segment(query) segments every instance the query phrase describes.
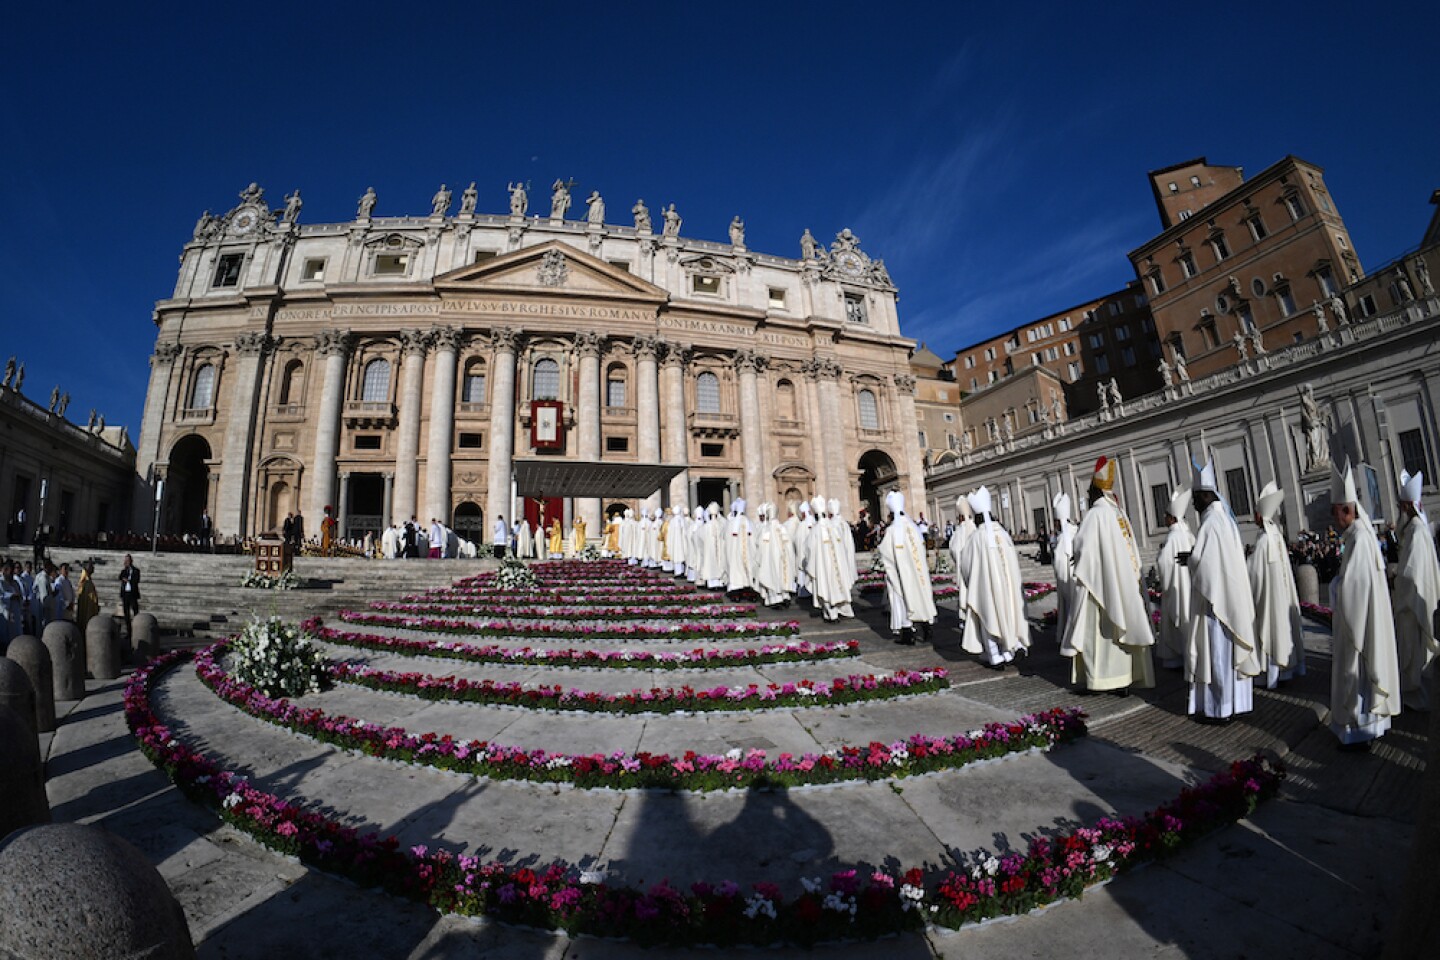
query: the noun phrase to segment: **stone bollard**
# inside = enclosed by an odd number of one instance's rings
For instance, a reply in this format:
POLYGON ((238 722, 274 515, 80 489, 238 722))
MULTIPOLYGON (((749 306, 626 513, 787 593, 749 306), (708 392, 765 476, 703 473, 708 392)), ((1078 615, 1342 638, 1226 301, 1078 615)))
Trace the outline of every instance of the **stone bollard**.
POLYGON ((53 732, 56 728, 54 701, 53 670, 49 651, 39 639, 31 635, 22 635, 13 639, 7 651, 7 658, 13 661, 25 671, 31 683, 36 699, 36 726, 39 733, 53 732))
POLYGON ((22 667, 8 658, 0 658, 0 707, 8 707, 26 721, 33 734, 38 735, 35 692, 28 676, 22 667))
POLYGON ((1318 573, 1315 567, 1309 563, 1303 563, 1295 568, 1295 580, 1298 598, 1301 603, 1319 604, 1320 591, 1318 573))
POLYGON ((154 615, 147 612, 141 612, 132 617, 132 635, 130 639, 130 647, 136 664, 143 664, 159 655, 159 625, 154 615))
POLYGON ((0 845, 0 917, 23 917, 24 923, 0 924, 0 956, 36 960, 57 960, 61 958, 143 957, 149 960, 193 960, 195 953, 183 911, 158 871, 134 846, 98 827, 78 824, 58 824, 32 827, 13 834, 0 845))
MULTIPOLYGON (((38 742, 29 722, 22 719, 16 711, 6 706, 0 706, 0 837, 4 837, 23 827, 35 824, 48 824, 51 818, 45 788, 38 742)), ((15 916, 0 907, 0 919, 15 916)), ((0 944, 0 956, 8 956, 3 948, 0 944)))
POLYGON ((84 698, 85 657, 82 637, 75 623, 65 620, 57 620, 47 624, 43 632, 43 642, 50 655, 54 696, 55 701, 79 700, 84 698))
POLYGON ((114 620, 109 614, 101 613, 91 617, 85 628, 85 642, 88 676, 98 680, 108 680, 118 678, 120 673, 118 634, 114 620))

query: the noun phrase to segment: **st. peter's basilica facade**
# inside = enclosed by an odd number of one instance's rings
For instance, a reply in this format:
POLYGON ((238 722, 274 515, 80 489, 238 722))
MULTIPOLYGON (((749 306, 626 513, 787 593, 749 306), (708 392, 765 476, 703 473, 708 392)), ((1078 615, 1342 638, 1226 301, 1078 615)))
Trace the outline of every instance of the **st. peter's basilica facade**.
POLYGON ((366 190, 352 222, 301 225, 299 191, 274 210, 253 183, 223 217, 203 216, 184 249, 174 295, 156 305, 157 334, 136 467, 151 494, 137 496, 137 527, 148 529, 158 486, 161 532, 190 532, 208 509, 218 534, 246 536, 278 528, 288 512, 302 512, 312 532, 329 504, 349 537, 410 517, 439 519, 480 540, 496 515, 536 514, 537 502, 515 496, 521 466, 572 464, 594 476, 602 465, 665 465, 672 477, 647 498, 577 497, 547 504, 600 530, 601 512, 617 505, 797 500, 818 494, 839 499, 849 516, 897 486, 917 505, 926 502, 908 340, 899 332, 895 288, 881 261, 870 259, 847 229, 827 248, 804 233, 799 260, 750 251, 737 217, 728 244, 686 239, 674 205, 654 215, 638 201, 623 227, 607 221, 603 199, 591 192, 583 219, 569 219, 572 183, 555 182, 547 215, 533 215, 524 186, 510 185, 509 215, 479 214, 473 183, 453 214, 450 190, 437 191, 428 216, 378 217, 374 190, 366 190))

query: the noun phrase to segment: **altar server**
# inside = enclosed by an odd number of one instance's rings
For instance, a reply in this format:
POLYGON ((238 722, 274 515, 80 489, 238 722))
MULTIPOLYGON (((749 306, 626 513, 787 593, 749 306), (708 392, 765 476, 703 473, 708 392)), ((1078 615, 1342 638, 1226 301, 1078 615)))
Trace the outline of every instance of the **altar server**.
POLYGON ((1330 583, 1332 614, 1332 657, 1330 727, 1343 746, 1362 747, 1388 731, 1392 717, 1401 711, 1401 692, 1393 611, 1386 579, 1386 570, 1371 519, 1360 504, 1349 462, 1332 476, 1331 511, 1342 538, 1342 559, 1339 573, 1330 583))
POLYGON ((1412 476, 1406 471, 1401 472, 1400 503, 1405 519, 1400 538, 1399 558, 1392 599, 1395 617, 1398 663, 1404 708, 1426 711, 1430 709, 1429 675, 1426 669, 1440 649, 1435 636, 1434 617, 1440 598, 1440 565, 1421 504, 1422 472, 1412 476))
POLYGON ((1094 691, 1126 691, 1131 686, 1152 687, 1154 682, 1151 648, 1154 643, 1148 612, 1141 590, 1139 562, 1128 520, 1112 492, 1117 478, 1116 462, 1102 456, 1097 462, 1089 490, 1090 507, 1075 534, 1072 603, 1061 646, 1061 654, 1072 658, 1072 681, 1094 691))
POLYGON ((991 516, 991 494, 984 485, 967 498, 975 518, 975 530, 965 551, 965 567, 956 570, 956 580, 966 582, 966 608, 960 612, 964 620, 962 647, 966 652, 980 656, 986 666, 1000 671, 1020 653, 1028 650, 1030 643, 1018 554, 1009 533, 991 516))
POLYGON ((922 639, 931 640, 933 623, 936 613, 924 542, 916 526, 905 513, 904 495, 897 491, 886 494, 885 505, 893 516, 878 549, 885 567, 887 594, 890 610, 890 628, 899 634, 896 643, 912 646, 915 642, 915 624, 919 624, 922 639))
POLYGON ((1165 519, 1169 532, 1156 560, 1161 590, 1160 613, 1157 632, 1156 655, 1162 668, 1183 668, 1192 624, 1191 609, 1191 573, 1184 559, 1193 550, 1195 538, 1185 519, 1192 499, 1192 491, 1186 486, 1172 492, 1165 519))
POLYGON ((1239 528, 1219 493, 1213 461, 1194 471, 1193 494, 1200 520, 1187 566, 1191 573, 1191 608, 1195 623, 1186 660, 1186 678, 1189 683, 1189 713, 1206 719, 1223 721, 1253 710, 1253 678, 1262 672, 1255 639, 1256 616, 1239 528))
POLYGON ((1284 493, 1271 480, 1261 491, 1256 503, 1255 518, 1261 529, 1247 560, 1250 583, 1256 611, 1256 640, 1265 674, 1267 688, 1272 689, 1280 682, 1305 673, 1305 658, 1300 607, 1287 544, 1276 518, 1283 502, 1284 493))

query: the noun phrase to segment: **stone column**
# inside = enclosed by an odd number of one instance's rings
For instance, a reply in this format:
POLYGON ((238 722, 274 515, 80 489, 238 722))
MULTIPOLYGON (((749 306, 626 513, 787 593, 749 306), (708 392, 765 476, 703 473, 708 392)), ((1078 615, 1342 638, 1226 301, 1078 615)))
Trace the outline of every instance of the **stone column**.
POLYGON ((214 529, 218 532, 242 536, 246 534, 245 500, 257 415, 258 389, 263 357, 272 340, 263 330, 240 333, 235 340, 235 349, 239 359, 233 368, 234 383, 231 393, 221 464, 216 508, 212 518, 214 529))
POLYGON ((349 472, 342 472, 338 475, 339 489, 337 523, 337 538, 348 538, 349 504, 349 483, 351 475, 349 472))
POLYGON ((915 406, 916 378, 909 374, 897 374, 894 379, 897 389, 898 428, 902 435, 905 464, 903 468, 909 475, 909 488, 906 492, 907 503, 924 503, 926 497, 923 452, 920 448, 917 430, 918 423, 915 406))
MULTIPOLYGON (((579 384, 576 406, 579 460, 594 462, 601 460, 601 424, 600 395, 601 385, 599 357, 605 338, 593 331, 579 331, 575 337, 575 350, 578 357, 579 384)), ((588 536, 604 536, 601 522, 602 502, 596 498, 575 499, 574 508, 585 521, 588 536)))
POLYGON ((316 354, 324 357, 325 368, 312 468, 313 476, 309 490, 308 504, 305 509, 307 535, 318 532, 325 506, 331 503, 336 479, 340 421, 344 396, 347 358, 353 343, 353 335, 347 331, 331 329, 322 331, 317 335, 316 354))
MULTIPOLYGON (((632 347, 637 363, 637 414, 638 458, 643 463, 657 463, 660 459, 660 413, 658 392, 658 356, 661 342, 654 336, 640 336, 633 341, 632 347)), ((642 500, 642 507, 652 510, 661 503, 658 491, 642 500)))
POLYGON ((132 529, 148 532, 152 529, 155 505, 154 486, 148 484, 150 469, 155 462, 162 459, 159 444, 172 392, 175 362, 183 350, 178 342, 158 342, 150 361, 152 371, 147 390, 140 437, 136 457, 137 477, 132 498, 132 529))
POLYGON ((817 382, 818 408, 822 446, 821 454, 826 464, 827 487, 822 493, 827 499, 834 498, 839 501, 846 516, 855 516, 854 495, 850 488, 848 467, 845 455, 846 445, 843 438, 838 380, 841 370, 839 363, 832 358, 816 358, 819 375, 817 382))
POLYGON ((824 365, 820 358, 813 358, 802 366, 802 370, 806 381, 807 397, 807 431, 811 439, 811 457, 816 478, 816 493, 827 497, 831 484, 823 425, 825 418, 834 415, 834 410, 826 411, 822 408, 819 383, 824 365))
POLYGON ((765 501, 767 493, 766 475, 766 435, 762 428, 757 380, 759 371, 765 368, 767 358, 750 350, 742 350, 735 353, 734 362, 739 374, 739 398, 744 478, 744 497, 754 506, 765 501))
POLYGON ((515 517, 509 516, 514 444, 516 355, 519 337, 515 328, 495 327, 491 334, 494 351, 492 369, 490 437, 487 483, 487 512, 485 518, 487 539, 497 517, 504 515, 507 523, 513 524, 515 517))
POLYGON ((407 519, 416 514, 417 506, 419 439, 422 402, 422 384, 426 353, 430 344, 430 332, 407 328, 400 333, 403 359, 399 390, 400 415, 397 439, 396 466, 394 475, 393 494, 388 480, 384 506, 391 514, 407 519))
POLYGON ((381 520, 382 530, 393 526, 394 513, 391 506, 393 501, 392 497, 395 473, 391 472, 383 473, 384 491, 382 502, 382 515, 381 520))
MULTIPOLYGON (((688 345, 671 343, 666 347, 662 370, 664 461, 669 464, 688 464, 688 425, 685 412, 684 383, 685 370, 691 355, 691 349, 688 345)), ((671 505, 683 504, 693 510, 694 499, 691 495, 690 473, 687 469, 676 475, 670 482, 669 496, 671 505)))
POLYGON ((427 525, 430 517, 439 518, 448 525, 451 520, 451 456, 453 445, 456 376, 459 330, 453 327, 436 327, 431 332, 435 350, 435 372, 432 390, 430 426, 427 459, 426 515, 418 518, 420 523, 427 525))

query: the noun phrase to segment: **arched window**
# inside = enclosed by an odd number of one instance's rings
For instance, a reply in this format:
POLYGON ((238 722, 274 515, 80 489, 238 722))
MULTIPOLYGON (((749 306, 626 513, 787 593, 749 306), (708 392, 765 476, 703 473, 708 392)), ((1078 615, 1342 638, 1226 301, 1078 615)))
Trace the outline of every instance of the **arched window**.
POLYGON ((874 393, 867 389, 862 389, 858 395, 860 425, 862 429, 879 431, 880 427, 879 422, 877 401, 874 393))
POLYGON ((696 386, 697 406, 697 413, 716 414, 720 413, 720 398, 719 379, 716 374, 709 372, 701 372, 697 378, 696 386))
POLYGON ((193 384, 190 407, 199 410, 207 410, 213 408, 214 403, 215 367, 211 364, 205 364, 196 371, 193 384))
POLYGON ((482 404, 486 402, 486 378, 485 369, 482 363, 476 361, 467 366, 465 373, 462 390, 462 403, 482 404))
POLYGON ((283 372, 280 399, 282 405, 296 404, 300 402, 304 364, 300 359, 292 359, 286 366, 283 372))
POLYGON ((606 380, 605 401, 606 407, 622 408, 626 406, 627 394, 626 368, 621 364, 613 364, 607 369, 606 380))
POLYGON ((533 400, 557 400, 559 395, 560 379, 559 363, 552 359, 547 358, 536 361, 533 372, 533 400))
POLYGON ((375 359, 367 363, 364 369, 361 398, 362 402, 385 402, 389 397, 390 363, 386 359, 375 359))
POLYGON ((794 385, 791 381, 783 379, 776 384, 776 407, 779 419, 790 420, 798 420, 794 385))

